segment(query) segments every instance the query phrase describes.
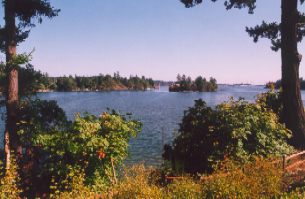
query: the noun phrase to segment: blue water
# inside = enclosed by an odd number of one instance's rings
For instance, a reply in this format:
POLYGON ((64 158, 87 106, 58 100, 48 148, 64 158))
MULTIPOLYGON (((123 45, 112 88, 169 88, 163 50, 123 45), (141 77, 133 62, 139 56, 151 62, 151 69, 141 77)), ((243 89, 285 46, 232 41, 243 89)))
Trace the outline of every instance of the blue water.
MULTIPOLYGON (((163 144, 171 142, 179 126, 178 125, 183 115, 184 110, 193 105, 195 100, 200 98, 206 101, 209 106, 214 106, 224 101, 228 100, 230 96, 236 98, 242 97, 249 101, 254 101, 256 94, 267 91, 261 86, 220 86, 218 92, 206 93, 191 92, 175 93, 169 93, 167 87, 163 87, 158 91, 135 92, 129 91, 97 92, 72 92, 66 93, 62 92, 46 93, 37 94, 39 98, 49 100, 56 100, 60 106, 64 109, 69 119, 73 119, 76 113, 80 113, 89 112, 98 115, 105 111, 108 108, 114 109, 122 113, 132 113, 133 118, 141 121, 143 125, 142 131, 137 138, 131 141, 129 150, 130 154, 127 163, 145 162, 150 165, 159 165, 162 161, 161 153, 162 155, 163 144)), ((0 126, 0 139, 3 139, 3 128, 4 124, 2 119, 0 126)), ((304 100, 305 92, 302 92, 304 100)), ((0 147, 4 145, 1 142, 0 147)))

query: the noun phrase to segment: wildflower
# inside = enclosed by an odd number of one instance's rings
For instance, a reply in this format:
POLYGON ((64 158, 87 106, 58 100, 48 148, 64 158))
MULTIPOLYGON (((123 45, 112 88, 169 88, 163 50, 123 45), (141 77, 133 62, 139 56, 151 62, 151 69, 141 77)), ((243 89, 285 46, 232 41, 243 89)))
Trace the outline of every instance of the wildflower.
POLYGON ((103 151, 100 150, 95 153, 97 154, 99 159, 104 159, 106 155, 103 151))

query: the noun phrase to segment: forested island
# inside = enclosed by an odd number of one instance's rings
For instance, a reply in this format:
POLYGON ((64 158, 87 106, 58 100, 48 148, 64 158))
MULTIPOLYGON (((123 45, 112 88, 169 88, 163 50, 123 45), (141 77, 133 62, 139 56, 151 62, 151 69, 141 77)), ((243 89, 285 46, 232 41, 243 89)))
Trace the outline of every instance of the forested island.
MULTIPOLYGON (((280 89, 281 87, 281 80, 277 80, 276 82, 269 81, 271 82, 266 83, 265 88, 272 89, 280 89)), ((300 88, 301 90, 305 90, 305 80, 302 79, 304 78, 300 78, 299 83, 300 81, 300 88)))
POLYGON ((203 76, 198 76, 194 81, 190 78, 192 77, 185 77, 187 76, 183 74, 182 77, 179 73, 177 76, 177 81, 174 83, 170 85, 169 90, 171 92, 177 92, 192 91, 197 92, 195 91, 202 92, 215 92, 218 88, 217 82, 216 79, 211 77, 209 81, 205 80, 207 79, 202 77, 203 76))
MULTIPOLYGON (((130 76, 129 78, 120 76, 120 72, 115 72, 113 76, 100 74, 95 76, 73 76, 51 77, 46 73, 42 73, 41 71, 35 70, 32 65, 28 65, 24 68, 19 67, 19 80, 21 89, 20 90, 27 93, 30 92, 45 92, 56 91, 60 92, 83 91, 99 91, 130 90, 139 91, 150 90, 155 88, 155 84, 152 78, 141 77, 135 76, 130 76), (29 87, 31 89, 29 92, 29 87)), ((5 85, 5 76, 0 74, 0 81, 1 85, 0 91, 4 91, 3 85, 5 85)))

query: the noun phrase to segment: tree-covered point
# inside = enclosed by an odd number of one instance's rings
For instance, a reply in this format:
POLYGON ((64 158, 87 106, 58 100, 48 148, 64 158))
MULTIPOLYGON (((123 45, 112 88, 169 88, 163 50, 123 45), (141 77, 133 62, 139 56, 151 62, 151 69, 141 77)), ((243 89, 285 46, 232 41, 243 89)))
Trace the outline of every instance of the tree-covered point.
MULTIPOLYGON (((36 92, 59 91, 67 92, 72 91, 99 91, 122 90, 147 90, 154 89, 155 85, 154 81, 150 78, 134 76, 130 76, 129 78, 123 77, 120 76, 119 72, 115 72, 113 76, 109 75, 105 75, 101 74, 96 76, 75 76, 51 77, 46 73, 43 73, 34 69, 32 65, 28 64, 27 66, 18 68, 20 75, 19 74, 20 95, 23 96, 36 92)), ((2 70, 0 74, 0 92, 4 92, 6 79, 5 72, 2 70)))
POLYGON ((67 76, 61 77, 49 77, 49 89, 59 91, 93 91, 116 90, 147 90, 155 88, 154 81, 150 78, 134 76, 130 76, 129 78, 123 77, 120 76, 119 72, 113 74, 113 76, 109 75, 101 75, 88 77, 82 76, 77 76, 73 77, 71 76, 65 77, 67 76))
MULTIPOLYGON (((272 89, 280 89, 281 87, 281 80, 277 80, 276 82, 271 82, 271 81, 267 83, 266 82, 265 88, 272 89)), ((300 81, 300 88, 301 90, 305 90, 305 80, 302 79, 304 78, 300 78, 299 83, 300 81)))
POLYGON ((178 92, 189 91, 208 92, 212 92, 216 91, 218 87, 216 79, 211 77, 209 81, 205 80, 207 79, 202 77, 203 76, 198 76, 194 81, 190 78, 192 77, 186 77, 183 73, 182 77, 179 73, 177 76, 177 81, 171 85, 170 84, 169 91, 172 92, 178 92))

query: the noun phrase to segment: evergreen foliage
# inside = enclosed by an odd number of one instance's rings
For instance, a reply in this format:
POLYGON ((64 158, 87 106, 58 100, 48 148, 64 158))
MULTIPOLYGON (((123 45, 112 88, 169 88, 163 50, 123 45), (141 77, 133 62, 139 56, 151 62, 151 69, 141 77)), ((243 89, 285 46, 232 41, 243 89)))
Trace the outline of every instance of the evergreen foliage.
MULTIPOLYGON (((60 10, 52 7, 49 0, 14 0, 14 5, 13 10, 10 10, 15 16, 18 20, 18 24, 14 24, 16 27, 15 34, 16 34, 14 39, 17 45, 18 44, 24 41, 29 35, 31 28, 35 27, 35 21, 42 24, 43 17, 51 18, 55 17, 59 14, 60 10)), ((5 52, 5 48, 8 37, 11 37, 5 27, 0 27, 0 51, 5 52)), ((2 5, 6 6, 8 1, 12 1, 10 0, 4 0, 2 5)))

